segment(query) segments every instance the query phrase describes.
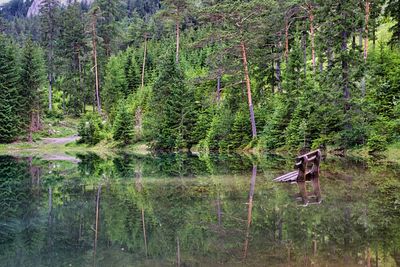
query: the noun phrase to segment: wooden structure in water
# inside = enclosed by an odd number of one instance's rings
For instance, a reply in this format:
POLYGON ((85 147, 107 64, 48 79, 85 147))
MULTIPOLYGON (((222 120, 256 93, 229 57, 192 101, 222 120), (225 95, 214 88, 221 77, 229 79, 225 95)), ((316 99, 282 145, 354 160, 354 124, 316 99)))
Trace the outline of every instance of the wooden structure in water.
POLYGON ((319 179, 320 166, 321 156, 321 150, 316 150, 300 156, 296 157, 295 171, 288 173, 274 179, 274 181, 284 183, 297 183, 300 192, 299 196, 302 200, 303 204, 307 205, 311 202, 317 203, 321 203, 321 195, 319 179), (307 193, 306 182, 311 182, 313 189, 313 194, 312 196, 307 193))
POLYGON ((296 171, 291 172, 281 176, 274 179, 274 181, 279 182, 285 182, 289 183, 307 181, 311 181, 312 179, 319 178, 319 174, 321 157, 321 150, 316 150, 303 155, 297 157, 295 167, 296 171))

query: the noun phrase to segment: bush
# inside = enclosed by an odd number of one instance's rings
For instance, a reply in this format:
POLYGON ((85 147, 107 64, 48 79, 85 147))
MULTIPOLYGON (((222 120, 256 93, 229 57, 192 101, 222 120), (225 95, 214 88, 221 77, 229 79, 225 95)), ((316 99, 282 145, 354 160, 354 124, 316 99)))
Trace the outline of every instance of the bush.
POLYGON ((379 152, 386 150, 387 142, 386 137, 382 135, 379 135, 375 133, 370 135, 367 142, 368 148, 370 153, 379 152))
POLYGON ((78 129, 78 134, 81 138, 79 142, 91 145, 95 145, 101 141, 104 137, 103 133, 102 132, 104 128, 101 117, 96 113, 89 113, 82 117, 82 118, 79 124, 78 129))
POLYGON ((122 145, 127 145, 131 143, 133 139, 134 133, 134 117, 128 110, 127 104, 121 103, 116 116, 113 127, 113 139, 118 142, 122 145))

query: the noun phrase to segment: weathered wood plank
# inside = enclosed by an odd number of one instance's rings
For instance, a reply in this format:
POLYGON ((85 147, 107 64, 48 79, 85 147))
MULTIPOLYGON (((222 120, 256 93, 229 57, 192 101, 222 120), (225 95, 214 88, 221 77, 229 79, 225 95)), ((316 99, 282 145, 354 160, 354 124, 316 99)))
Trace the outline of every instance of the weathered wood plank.
POLYGON ((299 171, 295 171, 288 173, 279 177, 274 179, 274 181, 279 182, 289 182, 297 180, 298 172, 299 171))

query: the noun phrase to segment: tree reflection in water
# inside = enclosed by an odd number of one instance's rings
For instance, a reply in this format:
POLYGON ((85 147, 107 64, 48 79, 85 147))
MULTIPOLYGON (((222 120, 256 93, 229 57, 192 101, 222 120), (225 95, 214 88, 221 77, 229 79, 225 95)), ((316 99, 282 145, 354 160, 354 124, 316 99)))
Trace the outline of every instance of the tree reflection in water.
MULTIPOLYGON (((11 157, 0 157, 0 266, 93 266, 179 265, 183 266, 194 265, 303 266, 377 266, 398 266, 400 241, 400 182, 397 177, 400 167, 393 165, 372 166, 367 163, 344 159, 335 159, 324 161, 324 171, 321 175, 322 185, 316 180, 303 187, 307 192, 308 203, 321 203, 302 208, 291 197, 299 187, 288 185, 281 185, 271 182, 285 159, 279 158, 253 159, 242 157, 209 155, 200 157, 184 154, 145 156, 123 155, 108 160, 92 154, 80 156, 80 163, 62 162, 51 163, 36 158, 18 159, 11 157), (325 201, 321 202, 321 186, 325 201)), ((292 166, 290 158, 286 166, 292 166)))

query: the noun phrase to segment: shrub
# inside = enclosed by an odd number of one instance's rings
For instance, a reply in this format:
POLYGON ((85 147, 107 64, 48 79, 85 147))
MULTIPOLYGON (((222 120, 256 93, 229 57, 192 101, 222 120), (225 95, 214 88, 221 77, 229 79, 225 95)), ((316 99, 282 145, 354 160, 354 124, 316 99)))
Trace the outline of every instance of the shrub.
POLYGON ((102 132, 104 128, 101 117, 96 113, 89 113, 82 117, 82 118, 79 124, 78 129, 78 134, 81 138, 79 142, 91 145, 95 145, 100 142, 103 138, 104 136, 102 132))

